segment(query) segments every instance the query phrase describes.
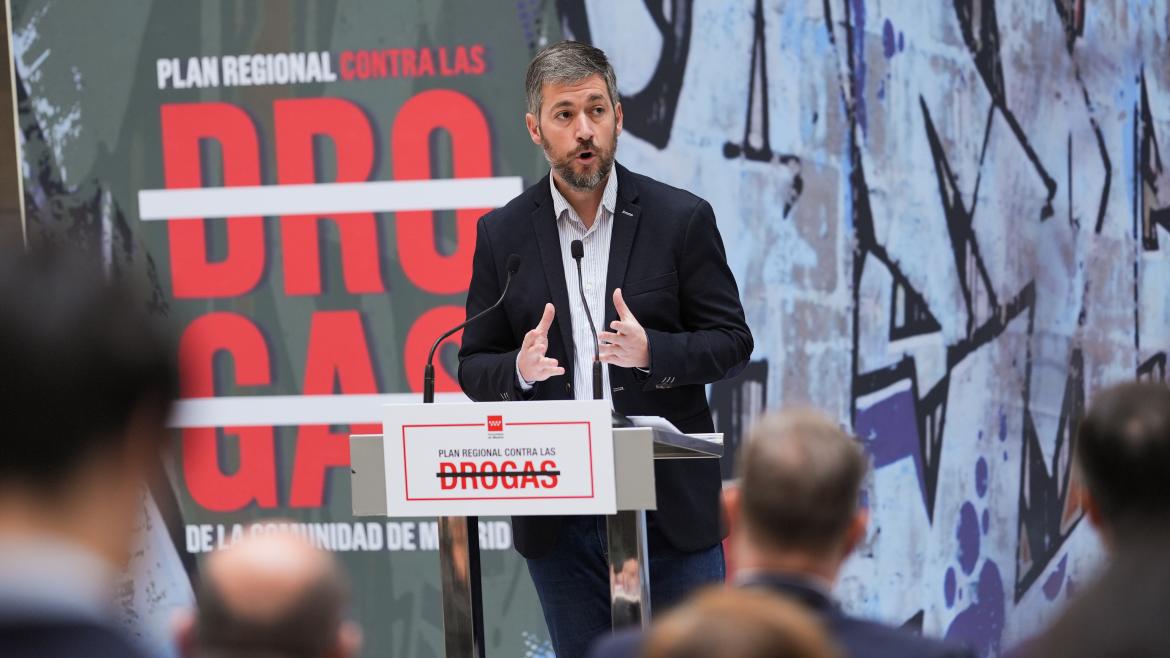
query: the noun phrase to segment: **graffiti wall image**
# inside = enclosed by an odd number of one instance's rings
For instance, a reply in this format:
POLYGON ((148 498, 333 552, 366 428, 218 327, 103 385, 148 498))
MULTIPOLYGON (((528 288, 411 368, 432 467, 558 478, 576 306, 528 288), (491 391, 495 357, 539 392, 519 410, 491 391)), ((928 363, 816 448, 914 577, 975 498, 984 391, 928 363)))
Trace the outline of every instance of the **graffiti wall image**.
MULTIPOLYGON (((843 575, 836 594, 851 612, 967 642, 993 656, 1041 629, 1098 569, 1103 547, 1082 513, 1072 459, 1078 420, 1097 390, 1127 378, 1165 379, 1170 336, 1170 136, 1170 7, 1160 0, 504 0, 476 3, 297 2, 95 3, 13 0, 13 33, 30 241, 66 239, 99 252, 111 276, 140 277, 155 312, 209 343, 188 397, 360 393, 417 394, 419 354, 437 330, 461 320, 478 209, 189 219, 143 218, 138 193, 169 188, 474 177, 537 181, 548 169, 524 130, 523 68, 540 47, 567 37, 603 47, 616 68, 626 118, 617 158, 628 167, 705 197, 714 207, 756 343, 751 365, 737 378, 709 388, 713 413, 731 451, 759 411, 800 403, 823 407, 855 431, 873 458, 865 495, 872 517, 866 541, 843 575), (227 86, 191 64, 251 54, 311 54, 320 75, 306 82, 227 86)), ((345 425, 184 428, 172 492, 158 492, 147 517, 155 543, 167 544, 160 516, 170 519, 171 545, 143 549, 147 580, 127 585, 125 606, 140 619, 165 617, 163 607, 190 599, 181 580, 199 561, 183 530, 201 537, 255 518, 286 516, 303 523, 350 525, 345 425)), ((417 529, 385 526, 400 553, 347 553, 372 654, 439 655, 438 577, 417 529)), ((497 655, 549 656, 546 631, 522 560, 511 550, 506 521, 489 521, 485 559, 489 650, 497 655)), ((457 395, 452 343, 440 353, 439 391, 457 395)))

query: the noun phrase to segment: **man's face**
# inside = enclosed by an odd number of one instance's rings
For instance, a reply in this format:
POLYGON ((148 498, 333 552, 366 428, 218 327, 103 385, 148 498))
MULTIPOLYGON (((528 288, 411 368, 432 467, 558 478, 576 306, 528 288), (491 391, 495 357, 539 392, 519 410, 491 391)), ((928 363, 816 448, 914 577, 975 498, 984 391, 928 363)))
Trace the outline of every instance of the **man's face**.
POLYGON ((605 83, 601 76, 595 74, 573 83, 544 83, 539 118, 531 114, 526 115, 526 122, 533 142, 541 146, 557 177, 578 191, 589 191, 597 188, 611 170, 622 125, 622 109, 620 103, 615 107, 612 103, 605 83))

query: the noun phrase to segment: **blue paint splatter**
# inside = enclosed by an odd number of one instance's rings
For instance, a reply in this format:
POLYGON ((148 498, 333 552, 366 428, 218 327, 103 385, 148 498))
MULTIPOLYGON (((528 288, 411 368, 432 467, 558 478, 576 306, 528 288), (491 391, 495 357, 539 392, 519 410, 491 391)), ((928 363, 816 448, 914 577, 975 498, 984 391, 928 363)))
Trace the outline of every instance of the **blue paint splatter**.
POLYGON ((899 30, 898 37, 898 51, 900 52, 904 50, 904 33, 899 30))
POLYGON ((1068 558, 1066 554, 1061 560, 1055 570, 1045 581, 1042 588, 1045 597, 1050 601, 1054 601, 1059 594, 1064 581, 1068 558))
POLYGON ((1006 441, 1007 435, 1007 423, 1006 414, 1001 410, 999 414, 999 432, 998 434, 1000 441, 1006 441))
POLYGON ((983 533, 986 534, 989 529, 989 511, 985 508, 982 513, 981 524, 983 533))
POLYGON ((976 654, 981 656, 998 655, 1005 616, 1005 599, 1002 581, 997 565, 989 559, 984 564, 979 577, 973 604, 954 618, 946 633, 946 639, 966 644, 975 650, 976 654))
POLYGON ((944 594, 947 608, 954 607, 957 586, 955 573, 953 567, 948 567, 944 581, 944 594))
POLYGON ((956 534, 959 544, 959 553, 958 558, 960 566, 965 574, 969 575, 973 572, 980 553, 980 524, 975 508, 970 502, 965 502, 960 511, 960 518, 956 534))
POLYGON ((856 435, 862 438, 866 447, 873 457, 873 467, 877 469, 909 457, 913 459, 921 496, 925 506, 926 494, 923 459, 922 460, 915 407, 916 403, 911 390, 907 389, 896 393, 858 410, 854 428, 856 435))
POLYGON ((976 491, 979 497, 985 497, 988 490, 988 464, 984 458, 980 457, 976 463, 975 474, 975 481, 976 491))
POLYGON ((896 44, 894 28, 890 20, 886 19, 883 25, 883 32, 882 36, 883 48, 883 53, 886 58, 892 58, 896 53, 896 44))

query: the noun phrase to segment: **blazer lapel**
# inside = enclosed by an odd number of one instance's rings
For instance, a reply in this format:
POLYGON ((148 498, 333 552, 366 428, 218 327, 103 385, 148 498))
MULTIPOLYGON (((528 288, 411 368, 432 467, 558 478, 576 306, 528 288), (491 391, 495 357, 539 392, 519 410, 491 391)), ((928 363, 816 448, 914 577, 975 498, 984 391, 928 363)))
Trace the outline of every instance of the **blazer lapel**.
POLYGON ((572 338, 571 315, 563 260, 551 196, 546 178, 542 188, 543 194, 537 196, 538 206, 531 215, 540 255, 551 297, 551 301, 556 309, 554 325, 558 326, 565 350, 565 358, 562 364, 566 371, 566 381, 573 382, 574 345, 572 338))
POLYGON ((617 319, 617 312, 612 300, 614 290, 623 285, 642 210, 640 206, 635 203, 638 193, 632 177, 626 169, 619 164, 615 164, 615 171, 618 176, 618 198, 613 219, 610 250, 606 282, 606 296, 604 300, 605 319, 598 331, 609 330, 610 323, 617 319))

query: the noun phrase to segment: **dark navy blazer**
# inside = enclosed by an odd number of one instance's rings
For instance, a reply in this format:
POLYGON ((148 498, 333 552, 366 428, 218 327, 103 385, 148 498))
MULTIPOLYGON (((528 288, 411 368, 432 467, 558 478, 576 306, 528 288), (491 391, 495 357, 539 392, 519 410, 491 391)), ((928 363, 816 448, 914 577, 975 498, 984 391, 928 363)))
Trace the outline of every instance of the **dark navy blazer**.
POLYGON ((139 650, 114 629, 91 622, 63 620, 7 619, 0 618, 0 658, 74 658, 83 656, 87 658, 138 658, 144 655, 139 650))
MULTIPOLYGON (((973 652, 966 648, 923 637, 913 633, 847 615, 838 608, 826 594, 799 579, 776 574, 760 574, 742 582, 739 586, 768 589, 804 605, 822 619, 831 638, 843 650, 845 658, 973 658, 973 652)), ((621 632, 601 638, 591 649, 588 658, 636 658, 643 644, 644 633, 639 629, 621 632)))
MULTIPOLYGON (((704 386, 738 373, 746 365, 754 345, 710 204, 694 195, 617 166, 618 186, 606 283, 605 317, 597 329, 607 328, 617 315, 611 299, 614 288, 622 287, 624 300, 648 334, 651 357, 649 374, 611 366, 609 372, 614 408, 622 414, 663 416, 685 433, 712 432, 713 426, 704 386)), ((523 261, 501 308, 465 329, 459 356, 459 382, 464 392, 475 401, 573 399, 573 350, 593 347, 573 345, 569 308, 569 288, 565 275, 549 181, 546 175, 505 206, 489 213, 479 220, 466 312, 468 318, 494 303, 502 291, 509 254, 518 254, 523 261), (537 325, 547 301, 557 308, 546 353, 566 369, 566 374, 539 382, 527 394, 518 387, 515 371, 516 355, 526 333, 537 325)), ((655 466, 658 508, 648 519, 676 549, 692 551, 714 546, 725 534, 720 517, 720 474, 717 460, 658 461, 655 466)), ((530 558, 545 555, 556 544, 562 517, 524 517, 513 521, 514 542, 520 553, 530 558)))

